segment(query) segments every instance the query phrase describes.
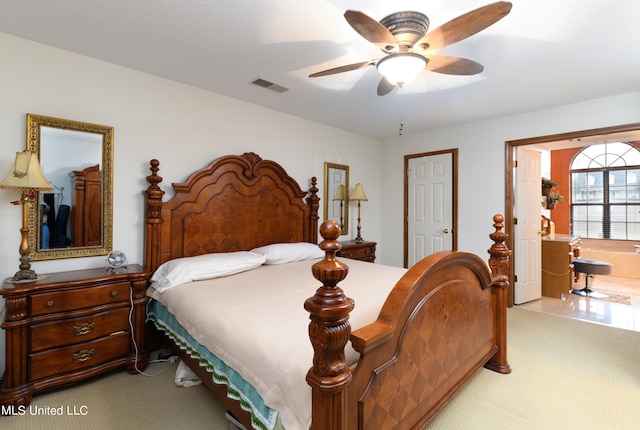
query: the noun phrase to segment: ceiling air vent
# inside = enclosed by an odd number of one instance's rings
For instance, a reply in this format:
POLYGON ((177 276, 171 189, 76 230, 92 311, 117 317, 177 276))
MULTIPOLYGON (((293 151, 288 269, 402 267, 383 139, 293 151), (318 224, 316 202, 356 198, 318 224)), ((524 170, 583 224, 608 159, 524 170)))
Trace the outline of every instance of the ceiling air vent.
POLYGON ((289 89, 287 88, 273 83, 260 78, 258 78, 252 82, 252 84, 271 90, 276 92, 281 93, 288 91, 289 89))

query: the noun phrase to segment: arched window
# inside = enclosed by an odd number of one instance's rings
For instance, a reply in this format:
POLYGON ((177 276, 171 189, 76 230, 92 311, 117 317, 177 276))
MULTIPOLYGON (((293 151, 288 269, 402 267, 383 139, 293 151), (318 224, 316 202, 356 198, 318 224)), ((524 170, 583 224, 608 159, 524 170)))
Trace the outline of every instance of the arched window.
POLYGON ((596 238, 630 240, 640 240, 640 150, 632 145, 622 142, 593 145, 586 147, 574 157, 570 167, 571 179, 571 204, 572 234, 588 238, 596 238))

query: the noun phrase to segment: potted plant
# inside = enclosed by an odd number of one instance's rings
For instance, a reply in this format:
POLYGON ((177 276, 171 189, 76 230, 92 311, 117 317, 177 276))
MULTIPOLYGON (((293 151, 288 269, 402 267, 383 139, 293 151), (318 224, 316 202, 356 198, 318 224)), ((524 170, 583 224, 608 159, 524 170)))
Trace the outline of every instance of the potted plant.
POLYGON ((542 195, 547 196, 549 196, 552 188, 559 184, 558 183, 550 179, 544 178, 543 176, 542 181, 542 195))
POLYGON ((557 204, 558 201, 560 201, 564 200, 564 197, 557 191, 550 191, 549 195, 546 196, 546 208, 551 210, 555 208, 557 204))

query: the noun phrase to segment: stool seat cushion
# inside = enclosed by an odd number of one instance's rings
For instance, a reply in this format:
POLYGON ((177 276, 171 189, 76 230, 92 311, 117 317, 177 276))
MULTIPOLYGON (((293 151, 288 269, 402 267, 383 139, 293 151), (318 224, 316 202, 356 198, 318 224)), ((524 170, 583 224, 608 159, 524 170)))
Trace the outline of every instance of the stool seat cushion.
POLYGON ((572 263, 576 272, 591 274, 607 275, 611 273, 612 267, 610 263, 603 261, 578 258, 572 261, 572 263))

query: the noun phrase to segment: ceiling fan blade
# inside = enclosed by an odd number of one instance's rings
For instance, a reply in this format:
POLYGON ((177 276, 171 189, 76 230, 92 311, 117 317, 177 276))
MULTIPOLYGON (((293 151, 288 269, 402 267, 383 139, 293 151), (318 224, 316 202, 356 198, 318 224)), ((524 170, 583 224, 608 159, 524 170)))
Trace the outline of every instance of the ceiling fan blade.
POLYGON ((440 73, 452 75, 474 75, 480 73, 484 70, 484 66, 474 61, 459 57, 436 55, 427 55, 428 61, 426 69, 430 71, 440 73))
POLYGON ((392 51, 397 49, 398 45, 396 40, 392 33, 384 26, 367 15, 359 11, 351 10, 347 10, 344 15, 345 18, 352 28, 368 41, 384 51, 392 51))
POLYGON ((341 66, 314 73, 308 76, 311 78, 336 74, 368 67, 376 64, 377 60, 368 61, 341 66))
POLYGON ((382 77, 382 78, 377 88, 377 92, 378 96, 382 96, 387 94, 391 92, 396 86, 388 81, 385 77, 382 77))
POLYGON ((448 22, 428 33, 413 46, 417 49, 437 49, 454 43, 469 37, 490 26, 504 17, 511 11, 512 3, 504 1, 499 1, 471 11, 448 22))

